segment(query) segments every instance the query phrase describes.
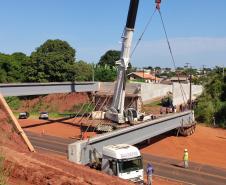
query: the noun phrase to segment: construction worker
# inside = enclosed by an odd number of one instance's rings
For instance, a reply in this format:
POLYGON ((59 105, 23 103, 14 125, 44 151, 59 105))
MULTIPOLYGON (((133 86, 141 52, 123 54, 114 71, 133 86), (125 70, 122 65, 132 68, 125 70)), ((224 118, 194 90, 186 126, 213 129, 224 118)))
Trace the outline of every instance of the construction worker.
POLYGON ((188 168, 189 167, 188 160, 189 156, 188 158, 188 150, 186 149, 184 149, 184 154, 183 158, 184 164, 184 168, 188 168))
POLYGON ((147 185, 152 185, 152 176, 154 172, 154 170, 151 164, 149 162, 147 165, 147 171, 146 169, 147 177, 147 185))

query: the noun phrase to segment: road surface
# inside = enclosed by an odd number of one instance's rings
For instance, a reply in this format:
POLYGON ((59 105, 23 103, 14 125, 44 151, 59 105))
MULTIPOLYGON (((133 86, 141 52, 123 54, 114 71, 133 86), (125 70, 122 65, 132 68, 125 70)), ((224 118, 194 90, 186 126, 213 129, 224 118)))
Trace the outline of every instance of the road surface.
MULTIPOLYGON (((144 168, 145 169, 147 162, 151 162, 155 170, 155 175, 176 181, 183 183, 181 184, 194 185, 226 185, 226 169, 195 163, 189 163, 189 169, 184 169, 182 166, 182 161, 166 158, 155 156, 148 154, 143 154, 144 168)), ((31 132, 25 131, 28 137, 36 149, 40 150, 45 150, 67 156, 67 144, 77 141, 74 139, 65 139, 57 137, 37 134, 31 132)))

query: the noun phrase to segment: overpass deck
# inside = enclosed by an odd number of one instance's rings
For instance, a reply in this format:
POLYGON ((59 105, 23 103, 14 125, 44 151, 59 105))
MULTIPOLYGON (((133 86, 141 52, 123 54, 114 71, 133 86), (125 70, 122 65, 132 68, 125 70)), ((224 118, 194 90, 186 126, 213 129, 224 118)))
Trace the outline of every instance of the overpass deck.
POLYGON ((60 93, 79 92, 89 92, 98 91, 99 87, 99 83, 97 82, 52 82, 50 83, 22 83, 4 84, 0 84, 0 94, 1 94, 6 97, 7 96, 22 96, 35 95, 39 95, 56 93, 60 93))

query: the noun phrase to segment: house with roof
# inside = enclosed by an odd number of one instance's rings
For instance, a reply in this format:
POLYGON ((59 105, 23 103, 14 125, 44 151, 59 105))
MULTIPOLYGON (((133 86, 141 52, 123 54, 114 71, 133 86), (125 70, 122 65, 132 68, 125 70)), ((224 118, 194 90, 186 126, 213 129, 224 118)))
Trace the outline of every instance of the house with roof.
POLYGON ((175 83, 182 83, 186 84, 189 83, 189 80, 187 76, 173 76, 175 77, 167 78, 164 79, 160 82, 163 84, 168 84, 169 85, 175 83))
POLYGON ((161 78, 156 77, 156 76, 144 71, 141 71, 137 72, 133 72, 129 74, 128 75, 128 79, 132 81, 136 81, 150 83, 160 83, 161 79, 161 78))

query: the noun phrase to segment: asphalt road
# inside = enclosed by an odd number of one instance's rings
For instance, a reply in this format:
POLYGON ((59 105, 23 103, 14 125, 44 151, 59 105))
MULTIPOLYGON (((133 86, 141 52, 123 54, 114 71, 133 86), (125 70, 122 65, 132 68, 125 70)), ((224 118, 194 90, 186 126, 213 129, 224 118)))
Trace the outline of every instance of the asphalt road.
POLYGON ((171 179, 175 179, 185 184, 207 185, 226 185, 226 169, 224 169, 207 165, 205 165, 197 163, 189 163, 189 168, 184 170, 183 166, 183 162, 181 161, 175 160, 173 159, 160 157, 147 154, 143 154, 143 157, 144 167, 146 167, 147 162, 151 162, 153 166, 155 171, 155 175, 162 176, 171 179))
MULTIPOLYGON (((201 185, 226 185, 226 169, 219 168, 211 166, 195 163, 189 163, 189 169, 184 169, 182 166, 182 161, 150 155, 150 154, 143 154, 144 171, 148 161, 153 165, 155 171, 155 175, 180 182, 183 184, 194 185, 192 184, 201 185)), ((36 149, 49 151, 63 155, 67 155, 67 144, 77 141, 72 139, 65 139, 57 137, 49 136, 45 135, 41 135, 26 131, 28 137, 36 149)))

